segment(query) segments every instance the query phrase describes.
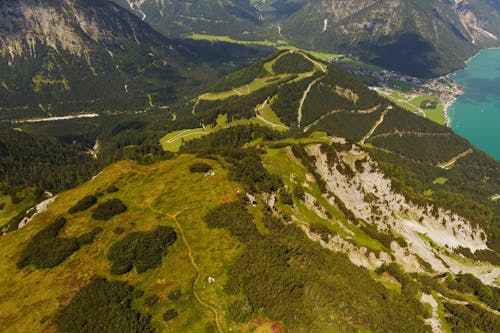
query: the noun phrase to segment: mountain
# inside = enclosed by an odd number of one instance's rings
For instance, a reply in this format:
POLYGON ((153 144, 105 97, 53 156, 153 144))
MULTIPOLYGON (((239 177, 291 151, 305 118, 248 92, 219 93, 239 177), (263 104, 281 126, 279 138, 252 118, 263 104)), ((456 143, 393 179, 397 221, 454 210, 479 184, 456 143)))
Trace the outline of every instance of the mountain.
POLYGON ((284 41, 292 45, 306 49, 336 53, 354 54, 369 62, 417 76, 434 76, 448 73, 464 66, 464 61, 481 48, 500 45, 500 10, 497 0, 470 0, 460 1, 436 0, 414 1, 408 0, 386 1, 359 0, 353 1, 307 0, 290 1, 286 0, 256 1, 196 1, 187 3, 179 1, 129 0, 114 0, 119 4, 130 9, 161 32, 169 36, 187 36, 191 34, 226 35, 238 40, 259 40, 284 41))
POLYGON ((57 0, 45 1, 18 0, 14 1, 0 1, 0 70, 2 74, 0 89, 1 119, 41 118, 86 112, 141 110, 165 104, 235 68, 266 54, 265 50, 226 44, 166 39, 135 16, 110 1, 102 0, 89 1, 83 0, 71 1, 57 0))
MULTIPOLYGON (((219 80, 198 97, 174 105, 161 115, 164 122, 116 118, 99 138, 104 155, 132 151, 137 155, 107 166, 92 179, 61 193, 21 222, 8 217, 25 206, 27 201, 12 200, 14 194, 0 195, 0 221, 11 226, 0 239, 0 315, 0 329, 8 331, 204 332, 320 332, 331 331, 412 332, 473 331, 495 332, 500 325, 500 255, 500 164, 446 128, 402 109, 379 96, 340 66, 325 63, 301 51, 282 51, 219 80), (162 146, 173 153, 146 150, 137 138, 150 134, 151 141, 163 132, 162 146)), ((4 156, 13 148, 5 144, 4 156)))

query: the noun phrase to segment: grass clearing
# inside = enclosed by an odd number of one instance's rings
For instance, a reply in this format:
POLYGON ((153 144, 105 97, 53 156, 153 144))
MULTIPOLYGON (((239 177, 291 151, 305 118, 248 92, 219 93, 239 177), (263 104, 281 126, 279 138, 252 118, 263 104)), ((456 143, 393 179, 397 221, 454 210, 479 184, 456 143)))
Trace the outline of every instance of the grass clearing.
POLYGON ((438 97, 426 95, 422 95, 415 98, 408 102, 418 108, 422 109, 425 115, 425 117, 439 124, 444 125, 446 121, 446 118, 443 111, 443 106, 441 102, 438 97), (421 106, 424 101, 431 101, 436 103, 436 107, 431 109, 432 108, 422 108, 421 106))
POLYGON ((433 182, 433 184, 440 185, 444 185, 447 181, 448 179, 444 177, 440 177, 436 178, 433 182))
MULTIPOLYGON (((133 306, 140 311, 152 313, 154 325, 161 331, 203 331, 213 323, 213 314, 196 301, 192 291, 195 272, 189 260, 185 245, 179 240, 172 245, 159 267, 151 270, 145 275, 132 271, 117 278, 109 275, 110 262, 107 258, 107 251, 114 242, 132 231, 146 231, 155 229, 159 225, 172 227, 180 234, 171 215, 180 212, 177 219, 183 230, 201 274, 196 290, 202 299, 215 307, 220 314, 222 327, 227 329, 227 318, 222 314, 236 297, 225 294, 222 290, 226 278, 225 263, 229 262, 241 251, 239 243, 225 230, 209 229, 201 217, 217 205, 234 199, 241 186, 227 180, 226 171, 213 161, 197 159, 189 155, 183 155, 175 159, 148 166, 142 166, 129 162, 119 162, 107 168, 96 178, 69 191, 59 194, 49 211, 39 214, 25 228, 0 237, 0 294, 4 296, 0 302, 0 331, 7 332, 45 331, 50 325, 50 320, 42 324, 39 320, 46 316, 52 317, 60 305, 67 304, 74 294, 95 274, 108 278, 126 281, 135 287, 145 291, 144 297, 134 301, 133 306), (68 220, 59 237, 70 237, 89 231, 96 226, 104 229, 95 242, 79 250, 54 269, 38 270, 31 267, 19 270, 14 266, 20 251, 31 237, 60 216, 65 216, 68 220), (83 197, 98 192, 102 192, 111 185, 116 185, 120 191, 99 197, 99 202, 118 197, 129 207, 128 211, 105 222, 93 220, 90 216, 92 209, 69 216, 66 210, 83 197), (213 178, 190 173, 189 166, 196 161, 211 164, 216 174, 213 178), (161 317, 164 312, 173 307, 180 315, 174 320, 165 323, 161 317), (160 296, 158 303, 152 306, 145 305, 144 298, 152 295, 160 296), (181 289, 181 298, 177 301, 168 300, 168 294, 177 289, 181 289), (126 231, 121 236, 112 232, 119 226, 126 231), (209 283, 207 277, 214 277, 215 283, 209 283)), ((242 324, 232 329, 241 330, 247 325, 242 324)))

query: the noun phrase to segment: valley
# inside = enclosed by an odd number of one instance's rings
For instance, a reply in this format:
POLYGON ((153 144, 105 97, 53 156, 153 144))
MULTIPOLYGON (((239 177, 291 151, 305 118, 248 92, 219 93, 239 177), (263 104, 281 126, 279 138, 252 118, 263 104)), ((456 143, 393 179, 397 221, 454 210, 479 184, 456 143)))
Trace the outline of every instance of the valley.
POLYGON ((292 332, 431 332, 435 333, 498 332, 500 325, 500 163, 451 129, 447 109, 463 91, 446 73, 461 67, 464 59, 482 48, 496 45, 498 5, 491 0, 429 1, 357 1, 292 0, 246 1, 106 0, 0 1, 0 299, 0 332, 217 332, 279 333, 292 332))

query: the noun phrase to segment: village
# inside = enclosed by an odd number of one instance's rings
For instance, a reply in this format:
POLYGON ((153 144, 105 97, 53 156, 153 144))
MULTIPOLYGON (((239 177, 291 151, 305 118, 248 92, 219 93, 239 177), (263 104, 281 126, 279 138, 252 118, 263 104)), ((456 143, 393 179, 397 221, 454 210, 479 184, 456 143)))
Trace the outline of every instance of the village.
POLYGON ((448 109, 455 101, 457 97, 463 94, 463 87, 454 82, 452 78, 453 73, 440 77, 432 79, 423 79, 400 73, 396 71, 379 68, 357 62, 353 63, 349 58, 340 57, 332 60, 332 62, 343 67, 359 77, 374 90, 401 106, 412 111, 427 117, 439 123, 450 125, 450 120, 447 113, 448 109))

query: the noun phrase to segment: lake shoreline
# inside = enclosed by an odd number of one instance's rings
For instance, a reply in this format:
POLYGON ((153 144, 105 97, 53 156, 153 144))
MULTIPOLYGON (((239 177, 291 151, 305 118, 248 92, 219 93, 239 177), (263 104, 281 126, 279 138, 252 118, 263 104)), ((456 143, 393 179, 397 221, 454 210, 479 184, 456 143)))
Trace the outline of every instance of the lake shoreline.
POLYGON ((466 62, 467 66, 463 69, 458 70, 447 75, 446 78, 458 86, 462 86, 463 90, 462 94, 457 94, 452 102, 446 104, 443 109, 446 113, 447 125, 460 135, 468 140, 473 144, 493 157, 498 160, 500 157, 500 149, 493 144, 500 141, 498 130, 495 126, 500 120, 499 108, 500 102, 500 80, 500 46, 479 51, 466 62))

